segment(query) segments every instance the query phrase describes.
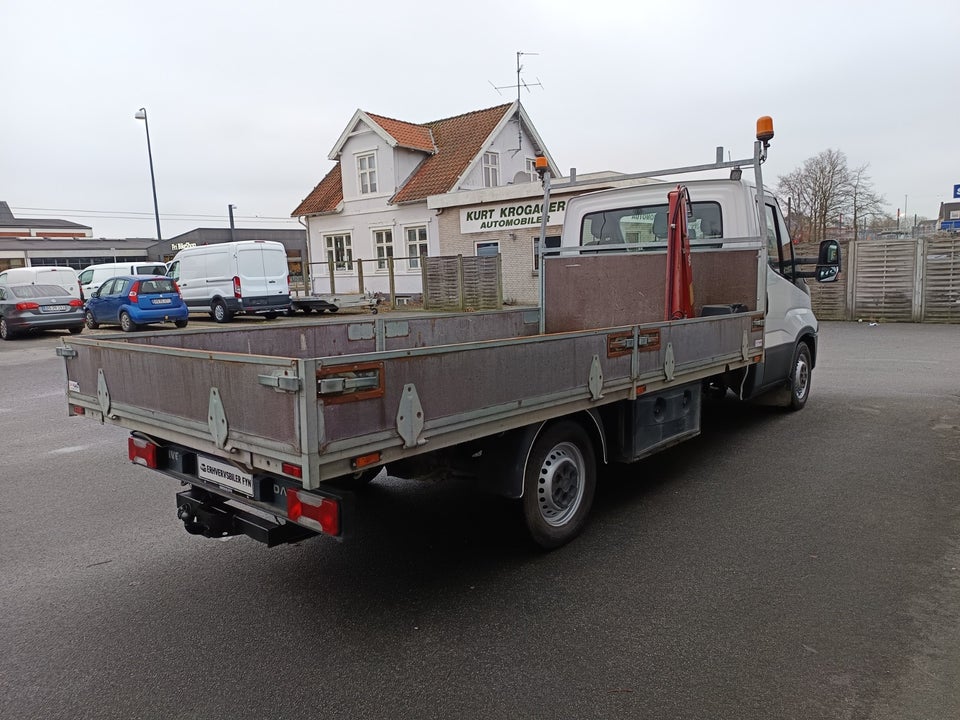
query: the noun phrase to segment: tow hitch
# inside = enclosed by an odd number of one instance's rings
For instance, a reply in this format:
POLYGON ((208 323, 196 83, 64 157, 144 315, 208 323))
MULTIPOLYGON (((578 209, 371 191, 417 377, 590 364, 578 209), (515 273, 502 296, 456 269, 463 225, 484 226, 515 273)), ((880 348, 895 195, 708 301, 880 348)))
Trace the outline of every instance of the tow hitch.
POLYGON ((295 523, 277 523, 227 504, 224 498, 194 487, 177 493, 177 514, 188 533, 213 538, 221 538, 243 534, 264 543, 269 547, 301 540, 318 534, 295 523))

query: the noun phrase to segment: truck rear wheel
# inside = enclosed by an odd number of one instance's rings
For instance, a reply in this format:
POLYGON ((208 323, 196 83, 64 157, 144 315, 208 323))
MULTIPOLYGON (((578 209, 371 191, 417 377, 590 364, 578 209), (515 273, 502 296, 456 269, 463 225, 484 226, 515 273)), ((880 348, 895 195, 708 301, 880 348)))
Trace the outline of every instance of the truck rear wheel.
POLYGON ((594 498, 597 472, 594 449, 589 436, 582 426, 572 421, 562 421, 546 428, 538 437, 531 448, 525 469, 522 505, 526 527, 533 541, 543 549, 553 549, 562 546, 578 535, 584 526, 594 498))

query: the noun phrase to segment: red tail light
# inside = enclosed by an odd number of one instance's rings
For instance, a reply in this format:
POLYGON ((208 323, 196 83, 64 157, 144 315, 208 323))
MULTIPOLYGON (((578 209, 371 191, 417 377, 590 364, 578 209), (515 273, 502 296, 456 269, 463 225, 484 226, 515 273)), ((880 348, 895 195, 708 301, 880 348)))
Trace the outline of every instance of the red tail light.
POLYGON ((16 304, 16 310, 20 311, 33 310, 39 309, 39 304, 34 302, 22 302, 16 304))
POLYGON ((131 462, 155 469, 158 468, 158 447, 153 443, 143 438, 132 436, 128 438, 128 456, 131 462))
POLYGON ((139 279, 132 284, 128 294, 128 298, 130 302, 136 304, 138 301, 138 293, 140 285, 139 279))
POLYGON ((174 281, 172 281, 175 292, 180 296, 181 292, 178 284, 174 281))
POLYGON ((289 519, 312 529, 331 535, 340 535, 340 513, 339 503, 334 499, 312 495, 302 491, 287 489, 287 511, 289 519))
POLYGON ((233 287, 235 298, 242 299, 240 278, 234 275, 233 280, 233 287))
POLYGON ((82 300, 74 298, 70 300, 69 305, 72 307, 82 307, 84 304, 82 300))

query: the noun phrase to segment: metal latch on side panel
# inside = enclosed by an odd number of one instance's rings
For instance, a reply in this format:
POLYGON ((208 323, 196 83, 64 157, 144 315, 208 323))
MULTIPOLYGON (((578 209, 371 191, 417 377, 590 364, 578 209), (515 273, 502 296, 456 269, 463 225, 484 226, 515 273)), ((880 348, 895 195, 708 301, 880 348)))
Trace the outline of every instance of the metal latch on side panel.
POLYGON ((279 392, 298 392, 301 387, 300 378, 294 375, 293 376, 285 374, 279 375, 259 375, 258 380, 259 384, 276 389, 279 392))
POLYGON ((220 394, 217 388, 211 387, 208 408, 208 426, 212 437, 218 448, 224 449, 229 430, 224 408, 222 403, 220 394))
POLYGON ((397 413, 397 429, 399 434, 404 441, 404 448, 410 448, 424 444, 426 441, 419 438, 424 426, 423 411, 415 385, 407 384, 403 389, 397 413))
POLYGON ((319 369, 317 373, 317 394, 327 404, 333 404, 382 397, 384 393, 384 365, 381 361, 343 365, 336 365, 319 369))
POLYGON ((55 349, 56 355, 63 358, 68 359, 76 358, 78 355, 77 351, 73 348, 69 346, 62 346, 55 349))

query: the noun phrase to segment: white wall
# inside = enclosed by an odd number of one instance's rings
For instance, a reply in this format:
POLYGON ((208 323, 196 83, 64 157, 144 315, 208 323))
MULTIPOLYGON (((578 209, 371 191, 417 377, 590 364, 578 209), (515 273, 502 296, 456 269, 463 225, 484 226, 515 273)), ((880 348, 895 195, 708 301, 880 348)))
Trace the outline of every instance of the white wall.
POLYGON ((482 152, 494 151, 499 153, 500 165, 500 186, 506 185, 512 182, 516 173, 525 170, 526 159, 535 157, 534 146, 528 134, 523 131, 520 146, 520 152, 514 152, 518 146, 517 120, 511 120, 505 126, 499 135, 479 153, 481 158, 469 173, 457 189, 465 190, 470 189, 480 189, 484 188, 483 179, 482 152))
MULTIPOLYGON (((430 255, 439 255, 439 241, 435 211, 428 210, 425 202, 391 207, 358 215, 354 211, 356 203, 346 204, 342 213, 336 215, 316 216, 308 219, 308 239, 314 292, 329 293, 328 269, 326 263, 326 247, 324 237, 331 234, 350 233, 354 259, 376 260, 373 230, 387 228, 392 231, 395 262, 396 292, 404 294, 417 294, 421 292, 421 277, 419 269, 410 270, 406 261, 398 259, 407 256, 405 228, 418 225, 426 227, 430 255)), ((364 262, 363 269, 365 290, 385 293, 389 291, 388 272, 378 270, 374 262, 364 262)), ((352 271, 336 270, 335 275, 337 293, 358 292, 356 263, 352 271)))

